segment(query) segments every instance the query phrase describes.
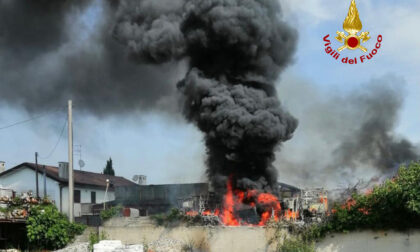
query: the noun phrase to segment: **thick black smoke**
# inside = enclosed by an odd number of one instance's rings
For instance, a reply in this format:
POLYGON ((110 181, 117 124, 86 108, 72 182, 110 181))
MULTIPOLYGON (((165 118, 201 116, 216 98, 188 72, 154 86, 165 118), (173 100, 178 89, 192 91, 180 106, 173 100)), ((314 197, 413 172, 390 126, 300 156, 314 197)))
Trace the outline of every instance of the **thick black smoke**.
POLYGON ((161 65, 137 64, 127 57, 127 49, 112 38, 111 32, 115 10, 108 4, 119 1, 45 0, 0 0, 0 92, 3 96, 2 101, 15 105, 20 105, 30 112, 37 114, 47 110, 54 110, 65 105, 67 100, 71 99, 78 110, 85 110, 99 116, 120 114, 137 110, 154 109, 162 107, 168 109, 168 101, 175 91, 174 80, 181 79, 185 71, 180 63, 169 63, 161 65))
POLYGON ((394 87, 386 86, 388 85, 383 83, 370 86, 370 91, 351 96, 349 102, 354 103, 354 109, 360 111, 359 120, 355 120, 356 124, 351 135, 345 137, 341 143, 334 152, 335 158, 333 166, 338 167, 349 167, 354 169, 361 164, 368 165, 386 173, 403 163, 418 159, 419 157, 415 150, 414 144, 405 139, 397 136, 394 132, 398 118, 398 113, 401 108, 403 99, 401 92, 394 87))
POLYGON ((249 181, 261 187, 273 185, 276 181, 276 173, 271 164, 274 159, 274 150, 281 142, 290 139, 297 125, 297 121, 282 109, 274 91, 273 83, 290 61, 295 48, 296 32, 281 21, 280 6, 276 0, 205 0, 198 1, 170 0, 112 1, 0 0, 0 92, 3 98, 2 102, 21 106, 30 112, 39 113, 45 110, 54 110, 65 105, 68 98, 72 99, 77 109, 87 111, 99 116, 114 115, 141 109, 154 108, 167 105, 168 100, 173 100, 176 83, 183 96, 185 116, 204 132, 208 155, 208 173, 212 181, 223 188, 228 176, 233 173, 244 188, 249 181))
POLYGON ((127 45, 131 50, 131 56, 139 61, 160 63, 185 57, 188 59, 190 68, 184 79, 177 86, 184 96, 184 110, 186 118, 195 123, 204 134, 208 157, 208 175, 215 188, 225 188, 227 178, 232 175, 236 188, 246 188, 255 187, 268 191, 277 181, 276 171, 272 166, 275 148, 283 141, 290 139, 297 126, 297 121, 282 109, 273 87, 273 82, 290 61, 295 48, 296 34, 291 28, 281 21, 280 7, 277 1, 236 0, 186 1, 126 1, 120 6, 118 20, 113 33, 117 40, 127 45))
POLYGON ((368 181, 373 177, 386 177, 393 176, 398 166, 404 163, 420 159, 419 150, 417 146, 396 132, 404 99, 404 80, 388 75, 378 79, 373 79, 363 84, 357 89, 342 95, 332 92, 322 92, 313 88, 313 83, 307 84, 294 80, 285 81, 281 90, 290 94, 293 99, 287 100, 292 112, 301 118, 301 126, 295 135, 294 140, 279 153, 276 162, 283 172, 283 180, 300 184, 315 186, 321 185, 330 187, 345 186, 354 184, 360 180, 368 181), (311 99, 307 99, 310 94, 311 99))

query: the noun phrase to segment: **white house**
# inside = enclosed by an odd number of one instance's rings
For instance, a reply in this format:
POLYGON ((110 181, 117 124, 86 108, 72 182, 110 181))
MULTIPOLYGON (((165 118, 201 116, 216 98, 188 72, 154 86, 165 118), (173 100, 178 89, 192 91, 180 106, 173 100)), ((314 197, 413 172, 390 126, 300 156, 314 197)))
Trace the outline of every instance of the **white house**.
MULTIPOLYGON (((116 187, 134 185, 136 184, 122 177, 77 170, 74 170, 74 216, 77 217, 86 214, 91 214, 91 205, 114 200, 115 196, 114 191, 116 187), (107 195, 105 197, 106 183, 107 178, 110 182, 107 195)), ((49 199, 54 200, 56 207, 63 213, 68 214, 68 165, 64 162, 60 162, 58 167, 38 164, 38 180, 39 196, 44 198, 44 167, 45 169, 45 177, 46 193, 49 199)), ((22 193, 32 191, 34 196, 36 193, 36 172, 37 166, 33 163, 23 163, 0 173, 0 187, 13 190, 17 193, 22 193)))

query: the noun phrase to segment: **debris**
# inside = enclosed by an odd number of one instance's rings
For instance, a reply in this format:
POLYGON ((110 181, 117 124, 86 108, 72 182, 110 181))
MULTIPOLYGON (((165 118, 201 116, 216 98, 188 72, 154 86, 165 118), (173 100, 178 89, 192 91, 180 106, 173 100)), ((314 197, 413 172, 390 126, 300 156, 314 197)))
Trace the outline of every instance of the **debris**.
POLYGON ((119 240, 103 240, 98 243, 94 245, 94 251, 97 252, 143 252, 143 245, 138 244, 132 245, 123 245, 121 241, 119 240))
POLYGON ((89 252, 89 243, 87 242, 82 242, 84 243, 80 243, 72 244, 62 249, 54 251, 56 252, 89 252))

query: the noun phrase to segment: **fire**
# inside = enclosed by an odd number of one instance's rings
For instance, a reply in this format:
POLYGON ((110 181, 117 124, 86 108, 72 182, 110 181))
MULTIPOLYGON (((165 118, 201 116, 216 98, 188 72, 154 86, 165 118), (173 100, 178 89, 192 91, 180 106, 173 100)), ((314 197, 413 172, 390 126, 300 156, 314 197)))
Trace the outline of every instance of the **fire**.
POLYGON ((221 220, 225 225, 232 226, 239 226, 239 221, 235 218, 234 213, 234 206, 238 204, 235 202, 234 195, 232 190, 232 186, 231 181, 229 178, 227 185, 227 191, 225 195, 224 204, 221 216, 221 220))
MULTIPOLYGON (((199 214, 202 216, 217 216, 222 223, 227 226, 238 226, 242 225, 255 226, 265 226, 270 219, 277 222, 282 219, 290 221, 299 219, 299 212, 291 209, 284 210, 284 213, 283 213, 279 199, 273 194, 265 192, 261 192, 255 189, 242 190, 233 188, 232 179, 231 177, 227 182, 226 187, 226 192, 223 199, 223 204, 221 208, 217 208, 213 212, 209 209, 205 210, 200 213, 192 210, 184 213, 189 216, 195 216, 199 214)), ((326 197, 321 199, 322 203, 327 204, 326 197)))
POLYGON ((185 214, 189 216, 194 216, 198 215, 198 212, 196 211, 187 211, 185 214))
POLYGON ((265 210, 261 216, 261 220, 259 224, 259 225, 263 225, 268 221, 272 214, 275 221, 278 221, 278 217, 277 215, 281 210, 281 208, 279 200, 274 195, 267 193, 262 193, 258 195, 257 200, 258 204, 260 204, 264 205, 265 209, 265 210))
POLYGON ((326 197, 321 196, 320 199, 320 203, 323 203, 324 204, 324 208, 327 212, 328 210, 328 198, 326 197))
MULTIPOLYGON (((345 203, 341 205, 341 209, 345 209, 350 210, 355 206, 356 206, 356 200, 352 198, 349 198, 345 203)), ((364 207, 361 207, 357 208, 357 210, 365 215, 369 215, 371 209, 369 209, 364 207)), ((338 211, 334 208, 330 210, 332 214, 336 214, 337 212, 338 211)))
POLYGON ((206 216, 212 215, 211 211, 210 210, 206 210, 202 212, 201 215, 206 216))
POLYGON ((365 215, 369 215, 369 210, 365 208, 358 208, 358 211, 364 214, 365 215))
POLYGON ((297 210, 296 212, 291 210, 292 209, 289 209, 285 211, 284 214, 284 219, 287 220, 297 220, 295 219, 299 218, 299 213, 297 210))
MULTIPOLYGON (((237 190, 239 189, 233 190, 232 181, 230 178, 227 183, 227 190, 225 195, 222 209, 219 216, 223 224, 228 226, 251 225, 263 226, 272 218, 278 222, 281 211, 281 208, 279 200, 275 195, 268 193, 261 193, 254 189, 250 189, 245 191, 237 190), (260 219, 258 223, 249 223, 239 217, 238 210, 245 209, 249 208, 254 209, 258 214, 260 219)), ((217 209, 215 215, 220 212, 217 209)))
POLYGON ((219 216, 220 212, 219 208, 218 210, 217 208, 214 212, 214 215, 219 216))
POLYGON ((348 210, 352 209, 350 208, 356 205, 356 201, 352 198, 348 199, 344 205, 342 206, 343 210, 344 208, 348 208, 346 209, 348 210))

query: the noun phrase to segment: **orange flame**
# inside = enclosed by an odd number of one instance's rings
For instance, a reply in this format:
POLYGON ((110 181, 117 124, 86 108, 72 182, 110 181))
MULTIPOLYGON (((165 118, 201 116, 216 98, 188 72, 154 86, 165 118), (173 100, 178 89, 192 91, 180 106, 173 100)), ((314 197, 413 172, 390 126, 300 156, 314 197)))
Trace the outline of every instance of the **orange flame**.
POLYGON ((357 210, 365 215, 369 215, 369 210, 365 208, 360 208, 357 210))
POLYGON ((233 193, 232 188, 231 180, 229 178, 227 185, 227 191, 225 195, 224 204, 221 217, 221 221, 226 225, 231 226, 239 226, 239 222, 234 216, 234 210, 235 202, 233 193))
MULTIPOLYGON (((345 203, 341 205, 341 209, 345 209, 349 210, 357 204, 356 200, 352 198, 349 198, 345 203)), ((365 215, 369 215, 371 210, 364 207, 359 207, 361 208, 357 208, 357 210, 365 215)), ((331 210, 331 214, 335 214, 337 213, 337 209, 333 208, 331 210)))
MULTIPOLYGON (((262 208, 262 213, 260 213, 260 219, 257 225, 261 226, 265 225, 270 218, 272 218, 278 222, 281 209, 280 203, 277 197, 269 193, 259 193, 256 189, 251 189, 246 191, 242 191, 237 189, 233 190, 232 182, 230 178, 227 183, 227 191, 224 196, 224 200, 223 207, 219 216, 223 224, 228 226, 251 225, 256 225, 248 223, 234 213, 244 205, 254 207, 258 204, 260 212, 262 208)), ((219 214, 219 210, 217 208, 214 214, 217 215, 219 214)))
POLYGON ((298 211, 294 212, 296 211, 292 211, 292 209, 289 209, 285 211, 284 214, 284 219, 287 220, 297 220, 295 219, 299 218, 299 213, 298 211))
POLYGON ((328 198, 326 197, 321 196, 320 199, 320 203, 323 203, 324 204, 324 208, 327 212, 328 210, 328 198))
POLYGON ((210 210, 206 210, 202 212, 201 215, 206 216, 212 215, 211 211, 210 210))
POLYGON ((194 216, 198 215, 198 212, 196 211, 191 210, 193 211, 187 211, 185 214, 189 216, 194 216))

